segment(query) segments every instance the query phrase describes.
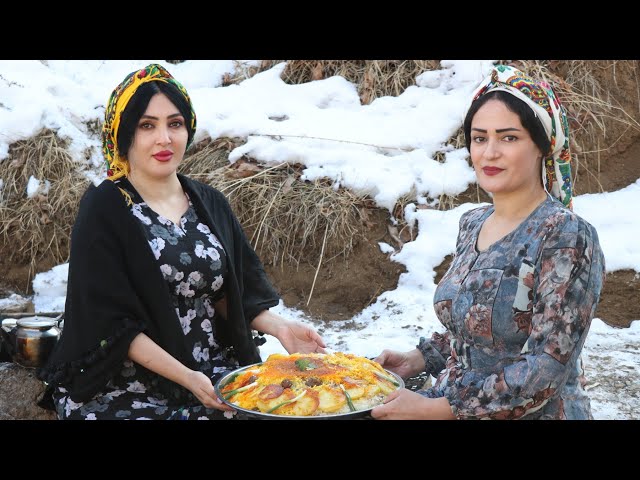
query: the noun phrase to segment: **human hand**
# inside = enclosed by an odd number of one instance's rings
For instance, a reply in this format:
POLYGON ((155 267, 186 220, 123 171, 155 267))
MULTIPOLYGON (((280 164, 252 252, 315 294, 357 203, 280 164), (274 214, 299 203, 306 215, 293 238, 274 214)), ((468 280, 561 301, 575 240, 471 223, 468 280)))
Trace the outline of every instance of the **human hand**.
POLYGON ((444 397, 436 398, 428 398, 404 388, 390 393, 384 400, 384 404, 374 407, 371 412, 371 416, 375 419, 384 420, 452 420, 456 419, 448 400, 444 397))
POLYGON ((206 408, 213 408, 225 411, 234 411, 233 408, 225 404, 216 396, 211 380, 203 373, 198 371, 192 370, 188 375, 186 386, 206 408))
POLYGON ((424 370, 424 361, 421 353, 416 349, 409 352, 402 352, 385 349, 379 356, 373 359, 384 368, 397 374, 404 379, 414 376, 424 370))
POLYGON ((276 336, 288 353, 326 353, 325 349, 326 345, 320 335, 312 328, 299 322, 286 320, 281 323, 275 336, 276 336))
POLYGON ((429 409, 427 400, 432 400, 422 396, 405 388, 390 393, 384 400, 384 404, 374 407, 371 412, 371 416, 375 419, 382 420, 398 420, 425 419, 429 418, 425 414, 429 409))

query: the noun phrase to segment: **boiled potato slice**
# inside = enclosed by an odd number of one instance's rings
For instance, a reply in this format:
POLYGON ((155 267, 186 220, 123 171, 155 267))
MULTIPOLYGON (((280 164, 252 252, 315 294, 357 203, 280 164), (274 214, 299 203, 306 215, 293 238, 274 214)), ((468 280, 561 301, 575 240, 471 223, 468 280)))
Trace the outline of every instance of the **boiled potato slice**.
POLYGON ((346 403, 346 398, 343 392, 338 389, 331 387, 327 385, 323 385, 316 390, 319 396, 319 407, 322 412, 331 413, 340 410, 346 403))
POLYGON ((318 392, 314 392, 313 390, 307 390, 307 394, 296 402, 291 404, 291 411, 292 415, 300 415, 304 416, 313 415, 318 408, 320 401, 318 397, 318 392))
MULTIPOLYGON (((307 388, 305 395, 294 403, 282 407, 283 411, 280 414, 285 414, 299 416, 309 416, 314 414, 318 408, 319 404, 319 397, 318 392, 307 388)), ((278 412, 277 409, 274 413, 278 412)))
POLYGON ((349 394, 352 400, 355 400, 360 398, 364 396, 367 387, 361 386, 357 387, 351 388, 346 388, 347 393, 349 394))
POLYGON ((386 395, 396 390, 396 386, 395 386, 391 383, 385 380, 379 379, 378 378, 377 383, 380 389, 380 391, 386 395))
POLYGON ((378 394, 381 390, 380 386, 376 383, 377 384, 372 384, 365 387, 365 394, 367 398, 371 398, 378 394))

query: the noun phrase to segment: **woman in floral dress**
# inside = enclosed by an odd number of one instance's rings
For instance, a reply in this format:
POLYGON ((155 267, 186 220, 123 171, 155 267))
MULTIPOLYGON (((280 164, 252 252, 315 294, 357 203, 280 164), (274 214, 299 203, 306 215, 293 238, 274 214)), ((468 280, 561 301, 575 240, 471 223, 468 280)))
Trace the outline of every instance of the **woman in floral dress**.
POLYGON ((252 331, 274 335, 288 352, 324 352, 324 340, 311 328, 269 312, 280 300, 267 278, 262 265, 223 195, 214 188, 176 173, 196 130, 196 117, 187 91, 162 66, 154 64, 129 74, 112 93, 104 116, 103 149, 108 167, 107 178, 98 187, 91 186, 82 199, 72 234, 64 328, 60 340, 46 365, 37 374, 48 384, 59 419, 213 419, 232 418, 235 411, 216 398, 213 385, 223 374, 237 367, 261 361, 252 331))
POLYGON ((493 203, 462 214, 454 259, 438 286, 434 298, 435 313, 447 331, 420 340, 416 348, 410 352, 383 351, 376 361, 405 378, 425 371, 438 378, 432 387, 414 392, 404 389, 390 394, 382 405, 373 409, 372 417, 383 419, 592 419, 589 401, 582 387, 584 380, 580 355, 600 296, 605 274, 604 259, 596 231, 588 222, 572 212, 569 131, 565 110, 546 83, 536 81, 511 66, 497 66, 475 92, 464 122, 465 139, 480 186, 492 195, 493 203))

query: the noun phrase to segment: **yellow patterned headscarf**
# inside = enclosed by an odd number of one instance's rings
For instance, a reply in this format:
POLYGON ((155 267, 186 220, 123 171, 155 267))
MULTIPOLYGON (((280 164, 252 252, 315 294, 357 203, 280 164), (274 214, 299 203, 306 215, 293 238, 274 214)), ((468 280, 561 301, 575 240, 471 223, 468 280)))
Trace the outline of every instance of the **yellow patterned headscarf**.
POLYGON ((551 144, 550 152, 543 152, 544 158, 542 169, 542 177, 545 188, 550 194, 572 210, 572 182, 571 178, 569 128, 566 110, 548 84, 543 81, 537 82, 516 68, 504 65, 498 65, 473 93, 472 97, 473 101, 492 91, 500 90, 511 94, 523 101, 532 109, 541 122, 551 144))
POLYGON ((142 84, 153 81, 158 81, 174 84, 184 96, 191 108, 191 139, 196 129, 196 116, 189 96, 185 88, 163 67, 157 64, 151 64, 144 68, 130 73, 125 78, 114 90, 109 99, 105 113, 105 119, 102 131, 103 151, 107 167, 107 175, 109 180, 115 180, 129 173, 129 164, 119 153, 117 147, 117 137, 122 113, 137 90, 142 84))

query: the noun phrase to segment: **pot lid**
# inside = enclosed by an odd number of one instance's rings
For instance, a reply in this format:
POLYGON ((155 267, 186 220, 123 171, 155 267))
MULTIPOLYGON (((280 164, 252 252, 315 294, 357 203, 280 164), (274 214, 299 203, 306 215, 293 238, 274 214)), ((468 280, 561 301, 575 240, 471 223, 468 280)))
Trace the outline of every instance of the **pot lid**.
POLYGON ((33 317, 27 317, 17 320, 17 326, 24 328, 31 328, 41 330, 45 330, 55 326, 57 322, 53 319, 45 318, 35 316, 33 317))

